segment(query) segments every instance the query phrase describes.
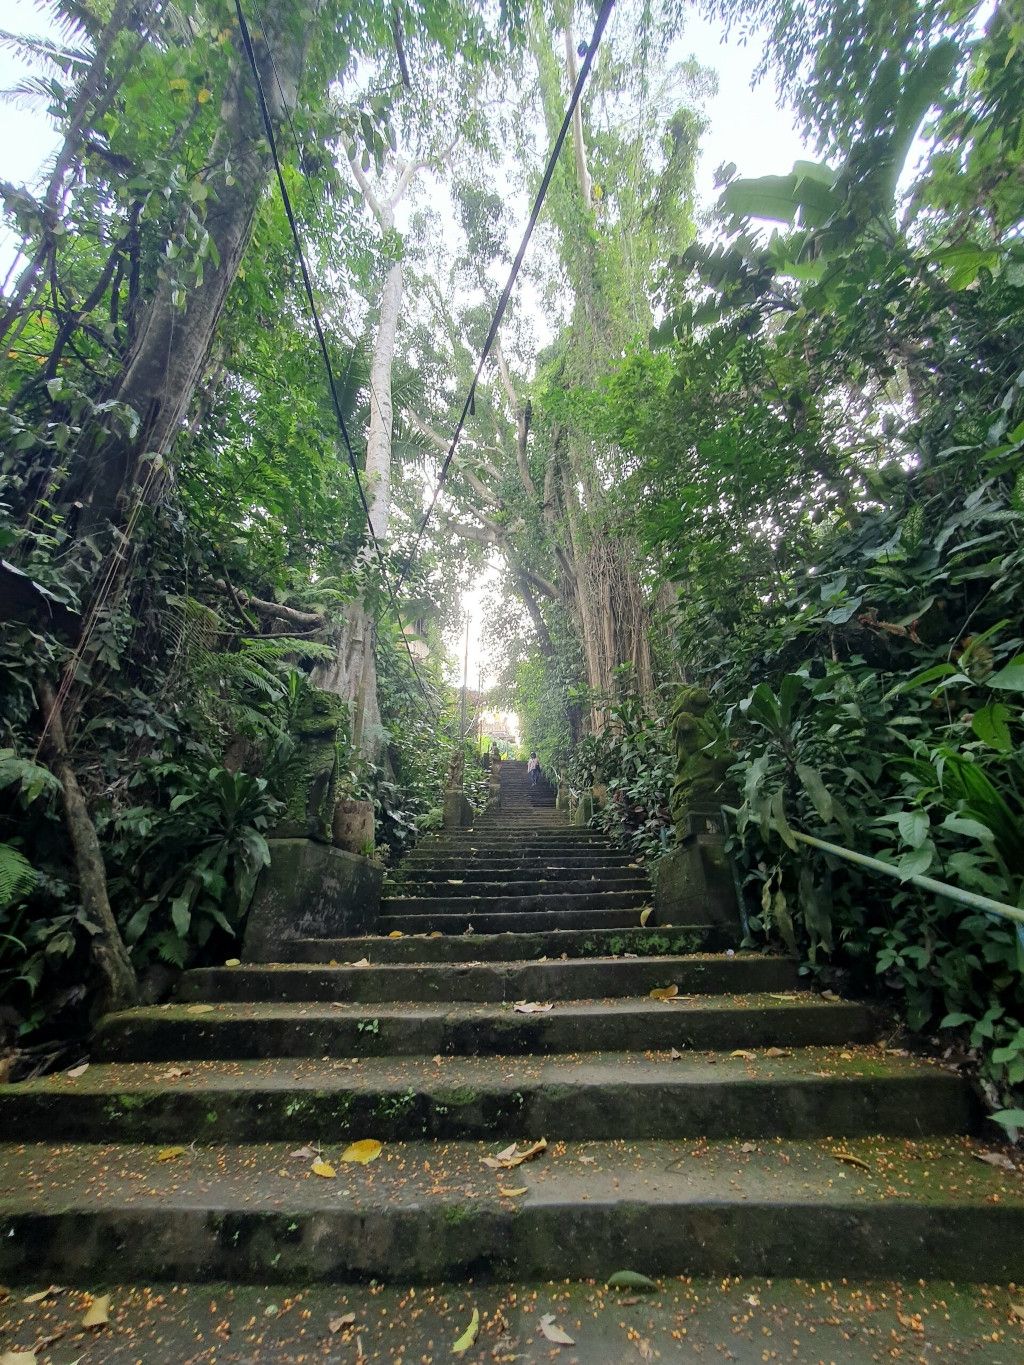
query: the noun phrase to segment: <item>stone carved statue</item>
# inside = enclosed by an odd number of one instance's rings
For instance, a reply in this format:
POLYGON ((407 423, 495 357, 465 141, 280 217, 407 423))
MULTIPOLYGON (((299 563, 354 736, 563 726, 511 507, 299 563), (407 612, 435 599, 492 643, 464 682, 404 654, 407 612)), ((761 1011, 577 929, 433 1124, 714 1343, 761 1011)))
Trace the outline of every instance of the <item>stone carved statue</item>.
POLYGON ((450 760, 447 781, 447 791, 452 792, 463 792, 464 786, 465 753, 461 747, 454 751, 450 760))
POLYGON ((728 762, 707 749, 715 741, 717 730, 708 715, 712 700, 706 689, 686 686, 678 695, 673 715, 673 735, 677 756, 677 775, 671 792, 671 807, 674 820, 681 836, 693 832, 693 815, 706 812, 718 812, 724 797, 723 789, 728 762))
POLYGON ((339 767, 339 745, 348 733, 348 701, 334 694, 311 688, 306 692, 297 717, 292 726, 295 748, 286 765, 287 790, 284 813, 272 833, 277 838, 307 837, 326 843, 332 843, 339 767))

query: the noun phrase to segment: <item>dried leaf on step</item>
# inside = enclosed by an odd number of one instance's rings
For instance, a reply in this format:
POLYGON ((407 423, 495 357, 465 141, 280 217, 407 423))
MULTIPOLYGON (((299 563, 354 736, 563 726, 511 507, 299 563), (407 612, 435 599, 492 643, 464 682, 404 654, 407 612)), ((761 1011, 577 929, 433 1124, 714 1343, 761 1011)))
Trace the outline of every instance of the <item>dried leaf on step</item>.
POLYGON ((645 906, 640 913, 640 923, 641 927, 645 927, 647 924, 653 911, 653 906, 645 906))
POLYGON ((86 1061, 70 1069, 65 1073, 68 1077, 77 1079, 85 1073, 88 1069, 90 1064, 86 1061))
POLYGON ((356 1320, 356 1316, 354 1312, 349 1312, 342 1315, 330 1319, 328 1324, 329 1330, 332 1334, 339 1332, 344 1328, 354 1325, 356 1320))
POLYGON ((578 1158, 581 1164, 592 1165, 596 1165, 596 1158, 588 1155, 582 1155, 578 1158))
POLYGON ((745 1154, 749 1154, 754 1153, 757 1149, 755 1144, 751 1142, 744 1142, 740 1147, 740 1151, 745 1154))
POLYGON ((514 1143, 494 1157, 489 1156, 481 1158, 482 1162, 491 1169, 501 1170, 514 1168, 538 1155, 546 1149, 548 1144, 545 1137, 519 1152, 518 1145, 514 1143))
POLYGON ((870 1173, 873 1169, 870 1164, 861 1158, 850 1153, 844 1152, 831 1152, 833 1158, 847 1164, 870 1173))
POLYGON ((975 1153, 976 1159, 998 1169, 1010 1172, 1018 1170, 1015 1164, 1004 1152, 993 1152, 975 1153))
POLYGON ((430 938, 436 938, 443 937, 442 931, 433 931, 427 936, 430 938))
POLYGON ((356 967, 369 967, 371 964, 369 958, 364 957, 352 963, 351 966, 356 967))
POLYGON ((211 1004, 205 1004, 201 1003, 188 1006, 186 1012, 193 1015, 205 1014, 213 1012, 215 1007, 211 1004))
POLYGON ((771 1058, 787 1057, 792 1055, 792 1051, 775 1046, 767 1048, 764 1056, 771 1058))
POLYGON ((52 1285, 47 1288, 24 1297, 23 1302, 26 1304, 34 1304, 43 1301, 44 1299, 56 1297, 66 1291, 63 1286, 52 1285))
POLYGON ((0 1365, 37 1365, 37 1356, 35 1351, 6 1351, 0 1357, 0 1365))
POLYGON ((307 1144, 290 1153, 290 1157, 294 1159, 313 1160, 319 1158, 319 1150, 307 1144))
POLYGON ((319 1177, 331 1179, 335 1178, 337 1173, 333 1165, 323 1160, 316 1160, 311 1167, 311 1172, 319 1177))
POLYGON ((184 1146, 169 1146, 159 1150, 157 1157, 158 1162, 166 1162, 177 1159, 185 1153, 186 1149, 184 1146))
POLYGON ((241 960, 237 958, 230 958, 225 961, 224 966, 230 968, 241 966, 241 960))
POLYGON ((342 1154, 341 1161, 367 1164, 377 1159, 381 1154, 383 1145, 380 1141, 373 1139, 365 1139, 354 1142, 348 1146, 342 1154))
POLYGON ((161 1074, 157 1079, 164 1080, 174 1080, 182 1078, 190 1074, 188 1069, 176 1067, 170 1067, 167 1071, 161 1074))
POLYGON ((514 1004, 513 1011, 525 1014, 545 1013, 551 1011, 554 1006, 550 1003, 542 1003, 522 1001, 514 1004))
POLYGON ((609 1277, 607 1283, 610 1288, 627 1289, 639 1292, 655 1292, 658 1288, 657 1282, 638 1272, 630 1270, 620 1270, 609 1277))
POLYGON ((681 1059, 684 1054, 674 1047, 671 1048, 669 1053, 670 1059, 675 1060, 681 1059))
POLYGON ((387 936, 392 939, 397 939, 403 937, 403 932, 397 929, 391 931, 387 936))
POLYGON ((910 1315, 897 1311, 897 1317, 900 1324, 909 1330, 919 1334, 924 1334, 924 1327, 921 1318, 915 1314, 910 1315))
POLYGON ((1024 1322, 1024 1303, 1018 1304, 1010 1303, 1010 1315, 1013 1320, 1020 1322, 1024 1322))
POLYGON ((447 879, 447 884, 456 885, 464 885, 464 879, 452 879, 447 879))
POLYGON ((106 1325, 109 1320, 110 1302, 111 1296, 108 1294, 95 1297, 86 1312, 82 1320, 82 1326, 88 1328, 98 1327, 106 1325))
POLYGON ((733 1058, 737 1058, 750 1061, 756 1060, 756 1053, 748 1050, 740 1049, 734 1049, 729 1055, 733 1058))
POLYGON ((540 1329, 545 1338, 552 1343, 560 1345, 574 1345, 576 1341, 555 1324, 554 1314, 544 1314, 540 1320, 540 1329))
POLYGON ((505 1187, 499 1187, 499 1194, 505 1197, 512 1198, 518 1197, 527 1193, 528 1187, 517 1187, 513 1188, 505 1187))
POLYGON ((480 1318, 479 1308, 474 1307, 469 1325, 452 1346, 452 1353, 458 1355, 463 1354, 472 1347, 476 1340, 479 1332, 480 1318))
POLYGON ((663 1002, 671 1000, 679 995, 679 989, 677 985, 673 984, 668 986, 652 988, 649 993, 650 998, 663 1002))

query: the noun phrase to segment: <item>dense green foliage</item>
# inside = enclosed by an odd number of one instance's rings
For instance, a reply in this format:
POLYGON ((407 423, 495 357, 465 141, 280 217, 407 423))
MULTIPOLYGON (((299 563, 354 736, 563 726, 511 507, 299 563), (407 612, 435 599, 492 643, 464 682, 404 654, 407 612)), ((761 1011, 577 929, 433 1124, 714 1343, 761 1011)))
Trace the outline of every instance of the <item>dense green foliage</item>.
MULTIPOLYGON (((894 993, 913 1028, 960 1030, 998 1107, 1024 1079, 1024 936, 1013 922, 913 888, 907 878, 924 873, 1017 907, 1024 905, 1024 721, 1024 382, 1018 341, 1024 321, 1024 254, 1019 241, 1021 140, 1022 25, 1001 7, 982 30, 979 10, 929 5, 894 25, 895 6, 818 5, 799 11, 783 3, 760 7, 772 25, 767 64, 791 82, 806 126, 835 164, 799 163, 790 174, 724 183, 719 239, 697 243, 667 263, 659 326, 589 393, 575 394, 575 410, 598 438, 617 440, 633 459, 621 492, 659 575, 676 587, 675 656, 686 680, 709 688, 741 804, 732 846, 746 882, 752 934, 799 952, 813 972, 894 993), (892 883, 797 844, 790 830, 801 829, 892 863, 900 879, 892 883), (904 173, 913 140, 922 128, 928 149, 910 181, 904 173)), ((650 699, 622 736, 600 737, 598 773, 617 782, 640 823, 657 819, 661 787, 633 756, 647 751, 660 706, 650 699)))

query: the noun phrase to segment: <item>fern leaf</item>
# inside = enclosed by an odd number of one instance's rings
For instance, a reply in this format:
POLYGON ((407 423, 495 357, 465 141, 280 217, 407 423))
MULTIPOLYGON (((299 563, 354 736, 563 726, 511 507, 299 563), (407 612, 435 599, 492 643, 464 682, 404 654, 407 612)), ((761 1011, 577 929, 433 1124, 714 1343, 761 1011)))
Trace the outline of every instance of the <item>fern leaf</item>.
POLYGON ((5 908, 11 905, 33 887, 37 879, 37 873, 28 860, 17 850, 8 844, 0 844, 0 908, 5 908))

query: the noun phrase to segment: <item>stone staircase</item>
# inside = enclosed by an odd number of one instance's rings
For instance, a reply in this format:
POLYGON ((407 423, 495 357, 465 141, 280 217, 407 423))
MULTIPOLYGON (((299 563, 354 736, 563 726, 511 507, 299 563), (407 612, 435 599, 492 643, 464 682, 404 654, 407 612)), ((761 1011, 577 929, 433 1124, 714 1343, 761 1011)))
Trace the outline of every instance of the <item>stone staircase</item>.
POLYGON ((389 883, 377 936, 290 941, 286 961, 189 971, 174 1003, 126 1011, 101 1021, 89 1069, 0 1088, 0 1279, 91 1283, 106 1278, 276 1281, 604 1277, 623 1266, 652 1274, 956 1277, 980 1280, 1018 1279, 1024 1204, 1018 1175, 980 1161, 971 1093, 955 1073, 883 1044, 885 1021, 868 1007, 803 991, 793 963, 734 950, 713 924, 640 924, 650 894, 641 870, 597 832, 568 826, 560 811, 508 805, 470 829, 423 839, 389 883), (367 1166, 341 1160, 346 1145, 366 1138, 384 1145, 367 1166), (547 1147, 515 1167, 499 1154, 544 1140, 547 1147))
POLYGON ((500 764, 501 810, 506 814, 514 810, 555 808, 556 792, 543 770, 536 786, 530 783, 526 760, 505 760, 500 764))

